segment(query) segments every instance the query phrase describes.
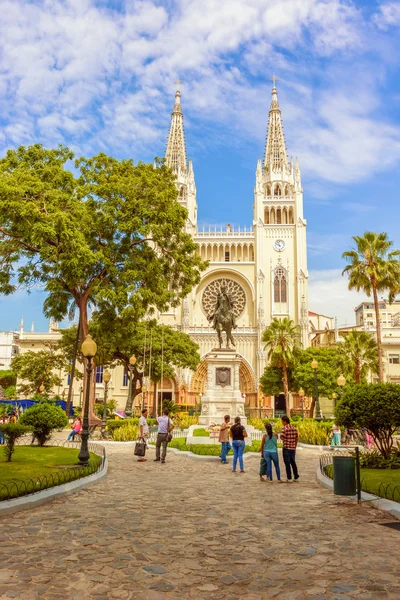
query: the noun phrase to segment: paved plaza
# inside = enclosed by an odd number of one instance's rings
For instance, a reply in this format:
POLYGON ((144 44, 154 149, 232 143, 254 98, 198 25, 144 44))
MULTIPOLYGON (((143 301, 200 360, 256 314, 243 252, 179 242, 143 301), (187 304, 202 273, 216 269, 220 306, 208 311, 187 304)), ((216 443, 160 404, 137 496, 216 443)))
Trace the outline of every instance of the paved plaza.
POLYGON ((169 599, 237 599, 256 600, 264 598, 328 600, 400 598, 399 559, 400 532, 381 526, 393 519, 365 504, 359 507, 351 501, 336 497, 316 482, 317 452, 302 450, 298 451, 301 479, 299 484, 260 483, 258 479, 259 458, 249 458, 245 464, 246 474, 232 474, 230 467, 211 462, 199 462, 169 453, 165 465, 153 462, 154 450, 149 450, 147 463, 136 463, 132 447, 115 446, 108 449, 110 463, 109 476, 89 488, 37 508, 1 518, 1 561, 0 598, 104 600, 125 599, 156 600, 169 599))

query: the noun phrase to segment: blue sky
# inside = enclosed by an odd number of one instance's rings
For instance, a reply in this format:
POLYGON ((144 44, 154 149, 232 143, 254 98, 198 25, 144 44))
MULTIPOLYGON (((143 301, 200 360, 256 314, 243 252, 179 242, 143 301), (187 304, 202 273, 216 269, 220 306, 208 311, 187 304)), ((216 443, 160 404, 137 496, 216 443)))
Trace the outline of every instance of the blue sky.
MULTIPOLYGON (((400 247, 399 190, 400 134, 400 1, 285 0, 169 0, 162 2, 123 0, 0 0, 0 150, 39 141, 49 147, 66 142, 77 154, 92 155, 99 152, 146 161, 164 153, 177 76, 183 81, 182 92, 188 155, 194 161, 200 224, 251 224, 256 161, 263 154, 273 73, 280 77, 277 85, 289 155, 298 156, 302 173, 308 233, 310 284, 310 309, 339 317, 340 323, 353 321, 353 308, 361 298, 346 290, 341 253, 351 245, 351 237, 369 229, 388 232, 396 247, 400 247)), ((0 330, 17 328, 22 313, 28 328, 33 319, 38 330, 48 327, 42 313, 43 292, 36 291, 29 295, 19 291, 14 297, 0 300, 0 330)))

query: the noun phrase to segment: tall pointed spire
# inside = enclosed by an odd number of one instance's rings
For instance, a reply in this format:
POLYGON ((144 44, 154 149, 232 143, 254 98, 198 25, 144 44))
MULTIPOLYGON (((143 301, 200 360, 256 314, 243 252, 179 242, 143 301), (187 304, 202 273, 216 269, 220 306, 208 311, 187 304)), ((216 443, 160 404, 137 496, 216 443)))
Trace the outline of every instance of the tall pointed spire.
MULTIPOLYGON (((176 172, 181 171, 186 172, 187 168, 186 149, 184 131, 183 116, 181 104, 181 95, 178 87, 175 96, 175 102, 171 118, 171 123, 166 152, 166 164, 176 172)), ((174 82, 179 85, 182 82, 174 82)))
POLYGON ((281 116, 281 112, 278 101, 277 92, 275 84, 276 78, 273 77, 272 99, 270 109, 264 163, 264 167, 270 169, 274 172, 283 170, 288 164, 282 121, 281 116))

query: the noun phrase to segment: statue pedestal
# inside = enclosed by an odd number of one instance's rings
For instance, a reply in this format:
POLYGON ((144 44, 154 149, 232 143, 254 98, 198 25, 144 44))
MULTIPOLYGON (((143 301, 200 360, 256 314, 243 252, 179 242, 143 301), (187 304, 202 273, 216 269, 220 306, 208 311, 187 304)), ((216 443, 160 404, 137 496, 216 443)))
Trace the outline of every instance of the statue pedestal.
POLYGON ((207 365, 207 379, 206 390, 201 403, 201 414, 199 418, 199 424, 208 426, 214 423, 221 424, 225 415, 230 414, 232 423, 236 416, 240 416, 242 425, 247 425, 247 420, 245 416, 244 403, 239 386, 239 370, 241 359, 235 350, 225 349, 215 349, 205 357, 207 365))

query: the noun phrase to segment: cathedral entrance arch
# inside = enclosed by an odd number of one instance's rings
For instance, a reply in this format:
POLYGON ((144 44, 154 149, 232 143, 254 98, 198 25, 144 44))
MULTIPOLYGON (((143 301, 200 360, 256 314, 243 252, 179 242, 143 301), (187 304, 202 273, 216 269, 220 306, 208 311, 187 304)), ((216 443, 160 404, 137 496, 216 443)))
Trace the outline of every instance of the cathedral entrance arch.
MULTIPOLYGON (((241 361, 239 369, 239 384, 241 393, 249 396, 257 392, 257 389, 255 385, 255 379, 253 371, 251 367, 244 357, 241 356, 241 361)), ((190 385, 190 392, 191 392, 197 395, 204 394, 206 385, 207 375, 207 366, 205 358, 204 356, 192 377, 190 385)))

